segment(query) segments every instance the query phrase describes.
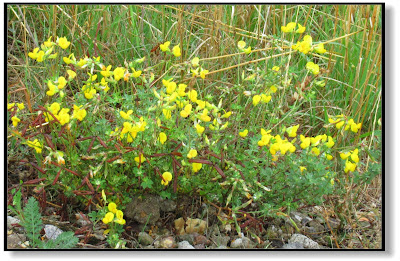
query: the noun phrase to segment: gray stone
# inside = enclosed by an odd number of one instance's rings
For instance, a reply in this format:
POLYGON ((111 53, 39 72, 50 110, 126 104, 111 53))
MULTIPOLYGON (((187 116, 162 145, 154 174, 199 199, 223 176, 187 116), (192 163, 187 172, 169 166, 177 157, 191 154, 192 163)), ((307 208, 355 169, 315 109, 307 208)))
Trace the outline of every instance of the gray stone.
POLYGON ((341 221, 338 219, 333 218, 329 218, 328 221, 331 228, 332 229, 338 229, 340 227, 341 221))
POLYGON ((176 246, 176 243, 174 237, 170 236, 166 237, 165 237, 160 240, 160 244, 159 247, 162 248, 168 249, 173 248, 177 247, 176 246))
POLYGON ((297 243, 290 243, 283 245, 282 249, 304 249, 303 245, 299 244, 301 243, 295 242, 297 243))
POLYGON ((148 233, 144 232, 140 232, 138 236, 138 241, 141 245, 146 246, 150 245, 152 244, 154 240, 153 239, 148 233))
POLYGON ((245 237, 240 237, 242 238, 237 238, 231 242, 230 248, 254 248, 255 245, 249 238, 245 237))
POLYGON ((175 210, 176 208, 176 202, 172 200, 166 199, 160 201, 160 210, 163 212, 171 212, 175 210))
POLYGON ((319 244, 306 236, 299 234, 293 234, 288 243, 292 243, 293 244, 297 243, 303 246, 304 248, 309 249, 320 249, 320 248, 319 244))
POLYGON ((195 247, 194 247, 187 241, 182 241, 178 243, 178 249, 195 249, 195 247))
POLYGON ((211 238, 214 243, 218 246, 227 246, 228 242, 230 241, 230 237, 228 236, 221 236, 223 235, 217 236, 213 235, 211 238))
POLYGON ((314 220, 313 220, 307 224, 307 227, 305 227, 306 232, 313 238, 316 239, 322 236, 325 231, 325 227, 318 222, 314 220))
POLYGON ((53 225, 50 225, 46 224, 44 228, 45 234, 48 239, 56 239, 63 231, 57 227, 53 225))
POLYGON ((7 229, 9 229, 9 230, 13 228, 14 228, 13 224, 19 224, 20 222, 21 221, 17 218, 15 218, 11 216, 7 216, 7 229))
POLYGON ((185 234, 177 236, 177 240, 180 241, 186 241, 193 245, 194 245, 194 241, 197 234, 198 235, 197 233, 192 233, 194 234, 185 234))
POLYGON ((22 243, 26 241, 26 236, 22 234, 12 234, 7 236, 7 248, 10 249, 17 249, 22 248, 21 245, 22 243))
POLYGON ((303 214, 299 212, 294 211, 290 213, 290 216, 294 222, 295 222, 297 226, 301 226, 302 224, 302 220, 307 220, 309 217, 308 216, 303 214))
POLYGON ((160 196, 146 195, 141 198, 137 197, 132 200, 128 205, 124 213, 127 218, 133 219, 139 223, 144 224, 150 225, 154 225, 160 217, 160 196))

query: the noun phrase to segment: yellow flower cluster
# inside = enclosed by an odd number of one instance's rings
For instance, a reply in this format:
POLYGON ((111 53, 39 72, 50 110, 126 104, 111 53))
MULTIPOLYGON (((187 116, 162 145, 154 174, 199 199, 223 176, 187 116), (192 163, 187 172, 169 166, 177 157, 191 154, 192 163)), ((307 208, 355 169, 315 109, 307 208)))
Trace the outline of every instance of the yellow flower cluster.
POLYGON ((345 124, 345 126, 344 130, 346 131, 350 129, 352 132, 356 133, 360 130, 362 125, 361 123, 356 123, 351 117, 350 119, 346 121, 346 119, 343 114, 341 114, 328 119, 329 123, 334 124, 335 124, 336 128, 339 129, 341 129, 345 124))
POLYGON ((341 159, 346 160, 345 165, 345 170, 344 168, 345 173, 348 173, 349 171, 354 172, 357 167, 357 165, 359 161, 359 157, 358 155, 359 151, 357 148, 351 151, 345 152, 340 153, 340 155, 341 159))
POLYGON ((319 74, 320 70, 319 66, 311 61, 309 62, 307 62, 306 67, 306 69, 310 71, 311 73, 315 75, 319 74))
MULTIPOLYGON (((19 111, 24 109, 25 107, 23 103, 8 103, 7 106, 7 110, 11 110, 16 107, 17 108, 17 112, 19 112, 19 111)), ((12 118, 11 116, 12 124, 14 127, 17 127, 18 123, 21 121, 18 117, 14 115, 12 118)))
POLYGON ((124 218, 123 220, 123 213, 122 211, 117 209, 117 205, 113 202, 111 202, 108 204, 108 208, 109 212, 107 212, 105 216, 102 220, 104 224, 107 224, 112 222, 117 223, 121 225, 124 225, 126 222, 124 218))
POLYGON ((302 53, 306 54, 311 51, 312 45, 312 37, 310 35, 306 35, 303 37, 303 41, 299 42, 299 40, 294 46, 293 44, 292 49, 297 50, 302 53))
MULTIPOLYGON (((259 95, 257 94, 252 97, 252 100, 253 106, 257 106, 260 102, 264 104, 265 104, 271 101, 272 97, 271 94, 276 92, 277 91, 277 87, 274 85, 273 85, 265 92, 267 93, 262 93, 259 95)), ((246 91, 244 94, 246 95, 249 94, 251 95, 250 92, 246 91)))
MULTIPOLYGON (((56 102, 52 103, 47 109, 57 118, 61 125, 64 125, 70 121, 70 119, 74 119, 75 118, 81 121, 86 117, 87 113, 85 109, 81 109, 82 106, 80 106, 74 105, 74 110, 71 118, 68 112, 71 110, 68 108, 61 108, 60 104, 56 102)), ((46 122, 52 121, 54 119, 49 112, 44 112, 44 114, 46 122)))
POLYGON ((35 149, 37 153, 41 153, 43 148, 43 144, 41 144, 38 140, 38 139, 33 140, 35 141, 31 141, 27 140, 26 144, 30 147, 34 148, 35 149))
POLYGON ((286 26, 281 26, 282 33, 283 32, 287 33, 291 32, 300 33, 300 34, 305 32, 306 27, 303 27, 301 24, 293 22, 289 22, 286 26), (297 29, 296 27, 297 25, 297 29))
MULTIPOLYGON (((172 54, 176 57, 182 56, 181 55, 181 50, 179 45, 180 44, 176 45, 172 48, 172 54)), ((162 44, 160 44, 160 48, 162 52, 170 52, 170 51, 169 47, 171 43, 169 42, 171 41, 167 41, 162 44)))
MULTIPOLYGON (((119 136, 119 139, 124 139, 126 136, 126 141, 130 143, 131 142, 133 142, 139 132, 144 132, 146 128, 147 123, 143 117, 140 117, 139 121, 134 121, 130 115, 134 111, 130 110, 128 112, 120 111, 120 116, 125 120, 127 121, 123 122, 123 126, 119 136)), ((111 135, 118 132, 119 128, 117 127, 114 132, 111 133, 111 135)))
POLYGON ((34 49, 33 51, 28 53, 28 56, 32 59, 36 60, 38 62, 42 62, 47 59, 55 59, 58 55, 58 53, 52 53, 54 49, 55 46, 58 46, 64 49, 68 48, 70 44, 66 37, 57 38, 56 43, 50 40, 53 38, 51 36, 49 39, 42 44, 40 48, 39 47, 35 48, 34 49))
MULTIPOLYGON (((65 78, 66 77, 60 76, 56 81, 48 80, 47 83, 49 90, 45 93, 49 96, 52 96, 57 93, 61 90, 64 89, 64 88, 68 82, 65 78)), ((61 91, 60 94, 62 96, 63 96, 63 92, 61 91)))

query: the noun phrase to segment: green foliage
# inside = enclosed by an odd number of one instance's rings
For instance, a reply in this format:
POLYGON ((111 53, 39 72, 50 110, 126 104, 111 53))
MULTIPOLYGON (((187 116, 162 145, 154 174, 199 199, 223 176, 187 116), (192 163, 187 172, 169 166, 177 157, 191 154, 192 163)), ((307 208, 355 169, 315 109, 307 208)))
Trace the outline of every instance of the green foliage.
POLYGON ((26 232, 26 235, 29 240, 30 244, 33 248, 52 249, 69 249, 75 247, 79 240, 77 237, 75 237, 73 232, 64 232, 59 235, 56 239, 49 240, 45 242, 40 240, 40 232, 42 229, 42 217, 40 213, 39 205, 36 199, 30 196, 26 205, 23 210, 23 213, 21 225, 23 226, 26 232))

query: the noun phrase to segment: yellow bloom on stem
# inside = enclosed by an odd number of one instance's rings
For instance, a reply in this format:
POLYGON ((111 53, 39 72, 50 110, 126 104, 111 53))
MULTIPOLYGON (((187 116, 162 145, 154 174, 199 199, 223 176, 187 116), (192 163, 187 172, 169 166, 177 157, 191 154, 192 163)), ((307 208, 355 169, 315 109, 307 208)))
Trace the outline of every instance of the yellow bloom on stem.
POLYGON ((178 87, 178 94, 181 98, 182 97, 186 96, 186 94, 185 90, 187 86, 186 84, 179 84, 178 87))
POLYGON ((84 94, 85 98, 90 99, 92 99, 97 92, 95 88, 90 87, 92 86, 87 86, 85 84, 82 88, 82 89, 84 92, 84 94))
POLYGON ((71 80, 75 78, 76 77, 76 73, 75 72, 71 70, 67 70, 67 74, 69 75, 69 80, 71 80))
POLYGON ((298 167, 300 168, 301 173, 303 173, 303 171, 307 170, 306 167, 302 166, 298 167))
POLYGON ((116 213, 116 220, 115 218, 114 222, 119 224, 121 225, 124 225, 126 222, 124 218, 123 220, 123 212, 121 210, 117 210, 116 213))
POLYGON ((319 74, 320 70, 318 65, 312 62, 308 62, 306 65, 306 69, 308 69, 311 73, 315 75, 319 74))
POLYGON ((301 25, 298 23, 296 24, 295 22, 291 22, 289 23, 285 26, 281 26, 282 33, 283 32, 287 33, 291 32, 302 33, 304 33, 304 32, 306 28, 301 25), (295 30, 297 24, 298 28, 298 29, 295 30))
POLYGON ((192 108, 192 105, 191 104, 187 104, 184 109, 184 110, 181 111, 180 114, 183 118, 185 118, 189 116, 191 112, 192 108))
POLYGON ((208 115, 208 109, 205 108, 200 116, 200 118, 203 122, 207 122, 211 121, 211 117, 209 116, 208 115))
POLYGON ((237 45, 240 50, 244 49, 246 45, 246 43, 245 42, 241 40, 242 41, 239 41, 237 45))
POLYGON ((175 91, 177 86, 175 82, 167 82, 166 90, 167 94, 171 94, 170 95, 175 91))
POLYGON ((19 110, 23 110, 25 107, 23 103, 17 103, 17 106, 19 110))
POLYGON ((134 78, 137 78, 141 75, 142 71, 140 70, 136 71, 132 66, 131 68, 133 72, 132 75, 134 78))
POLYGON ((360 162, 359 161, 358 153, 358 149, 355 149, 351 154, 350 156, 352 160, 356 163, 360 162))
POLYGON ((197 156, 197 150, 193 149, 191 149, 187 155, 187 156, 189 159, 193 158, 197 156))
POLYGON ((294 46, 293 44, 292 49, 297 50, 302 53, 306 54, 311 51, 312 45, 312 37, 309 35, 304 36, 304 37, 302 42, 297 42, 294 46))
POLYGON ((345 160, 352 154, 349 152, 345 153, 340 153, 340 155, 341 159, 345 160))
POLYGON ((196 131, 198 134, 202 134, 204 132, 205 128, 206 127, 204 127, 199 124, 197 124, 195 125, 196 131))
POLYGON ((320 150, 316 147, 314 147, 311 149, 311 153, 317 156, 320 154, 320 150))
POLYGON ((43 62, 45 53, 43 52, 45 51, 39 51, 37 58, 38 63, 39 62, 43 62))
POLYGON ((195 171, 195 173, 199 171, 202 167, 202 163, 192 163, 192 168, 194 173, 195 171))
POLYGON ((325 144, 328 148, 332 148, 334 146, 335 142, 334 142, 332 137, 330 136, 328 136, 328 142, 325 144))
POLYGON ((317 53, 322 54, 326 52, 328 50, 324 49, 324 45, 323 43, 319 43, 315 48, 314 46, 314 49, 317 53))
POLYGON ((58 81, 58 89, 63 89, 66 85, 67 84, 67 80, 62 76, 60 78, 59 76, 57 83, 58 81))
POLYGON ((103 64, 102 67, 102 71, 100 72, 103 77, 110 77, 112 73, 110 70, 111 70, 112 66, 113 65, 110 65, 106 67, 103 64))
POLYGON ((162 111, 164 116, 167 120, 171 118, 171 110, 163 109, 162 111))
POLYGON ((102 220, 104 224, 107 224, 113 221, 114 217, 114 213, 110 212, 108 212, 102 220))
POLYGON ((311 138, 310 137, 306 137, 302 135, 300 135, 301 144, 300 145, 301 148, 304 149, 310 146, 311 140, 311 138))
MULTIPOLYGON (((143 154, 140 154, 140 163, 143 163, 146 159, 143 154)), ((139 156, 137 157, 135 157, 134 159, 138 164, 139 162, 139 156)))
POLYGON ((341 121, 336 124, 336 128, 339 129, 343 127, 341 126, 343 126, 345 122, 343 121, 341 121))
POLYGON ((73 106, 74 110, 73 113, 72 118, 75 118, 79 120, 80 121, 81 121, 86 117, 87 113, 88 112, 84 109, 79 109, 83 106, 78 106, 74 104, 73 106))
POLYGON ((333 156, 329 154, 325 154, 326 159, 328 160, 332 160, 333 158, 333 156))
POLYGON ((172 174, 169 172, 164 172, 162 175, 162 176, 164 180, 161 180, 161 184, 165 186, 169 185, 168 184, 172 179, 172 174))
POLYGON ((47 84, 49 88, 49 90, 45 93, 49 96, 52 96, 59 91, 58 90, 58 89, 56 85, 55 85, 49 80, 47 83, 47 84))
POLYGON ((201 60, 197 57, 194 57, 191 62, 191 63, 193 67, 198 67, 199 65, 199 60, 201 60))
POLYGON ((159 135, 159 136, 158 140, 162 143, 160 144, 164 144, 165 143, 167 139, 167 135, 163 132, 162 131, 159 135))
POLYGON ((272 71, 278 72, 280 69, 281 68, 277 66, 273 66, 272 69, 272 71))
POLYGON ((114 78, 117 82, 118 81, 122 78, 124 78, 125 70, 125 69, 121 67, 117 67, 113 72, 114 78))
POLYGON ((120 115, 123 119, 128 120, 132 120, 131 116, 130 116, 133 112, 133 110, 130 110, 125 113, 124 111, 120 111, 120 115))
POLYGON ((261 96, 259 95, 255 95, 255 97, 254 95, 252 99, 253 101, 253 106, 256 106, 261 100, 261 96))
POLYGON ((205 79, 205 76, 210 72, 207 70, 203 70, 201 67, 200 76, 202 79, 205 79))
POLYGON ((41 153, 43 148, 43 145, 36 139, 33 141, 31 141, 27 140, 27 144, 28 146, 33 148, 35 149, 37 153, 41 153))
POLYGON ((182 56, 181 55, 181 50, 179 46, 179 44, 175 46, 174 46, 172 50, 173 55, 176 57, 182 56))
POLYGON ((239 132, 239 135, 242 137, 246 137, 248 134, 248 130, 246 129, 241 132, 239 132))
POLYGON ((355 133, 359 132, 358 131, 361 127, 362 126, 361 123, 355 124, 357 123, 353 123, 351 126, 351 131, 355 133))
POLYGON ((50 36, 48 40, 44 42, 44 44, 46 47, 50 47, 55 44, 54 43, 54 42, 51 41, 52 36, 50 36))
POLYGON ((114 202, 110 202, 108 205, 108 210, 113 213, 115 214, 117 211, 117 206, 114 202))
POLYGON ((12 120, 12 125, 15 127, 17 127, 18 123, 21 121, 18 117, 14 116, 10 119, 12 120))
POLYGON ((62 37, 58 39, 58 45, 63 49, 65 49, 69 47, 70 43, 67 39, 66 37, 62 37))
POLYGON ((345 170, 344 168, 345 173, 348 173, 349 171, 354 172, 357 166, 356 164, 351 162, 347 160, 345 164, 345 170))
POLYGON ((73 53, 71 54, 67 57, 63 57, 63 61, 67 64, 73 63, 74 65, 76 62, 76 58, 75 58, 73 53))
POLYGON ((246 54, 250 54, 251 52, 251 46, 247 47, 249 48, 243 49, 243 52, 246 54))
POLYGON ((227 112, 220 117, 222 118, 228 118, 232 115, 232 111, 228 111, 230 112, 227 112))
POLYGON ((57 117, 60 122, 61 125, 64 125, 70 121, 70 117, 68 113, 70 109, 66 108, 62 108, 64 109, 61 109, 57 117))
POLYGON ((286 131, 288 133, 289 137, 296 137, 297 135, 297 131, 299 127, 299 124, 288 128, 286 131))
POLYGON ((165 52, 171 50, 169 49, 170 41, 168 41, 162 44, 160 44, 160 48, 162 52, 165 52))
POLYGON ((188 93, 188 97, 192 102, 196 102, 197 101, 197 97, 198 95, 196 90, 190 90, 188 93))
POLYGON ((36 48, 32 51, 34 52, 29 52, 28 55, 29 57, 36 60, 38 57, 39 48, 36 48))
POLYGON ((15 103, 8 103, 7 108, 7 110, 9 110, 15 106, 15 103))

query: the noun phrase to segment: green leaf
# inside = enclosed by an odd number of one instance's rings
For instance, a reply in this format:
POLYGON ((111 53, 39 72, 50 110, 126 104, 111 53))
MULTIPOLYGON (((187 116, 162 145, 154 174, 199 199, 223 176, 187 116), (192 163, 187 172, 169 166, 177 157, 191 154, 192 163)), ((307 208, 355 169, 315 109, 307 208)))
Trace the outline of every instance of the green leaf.
POLYGON ((27 237, 28 237, 32 244, 32 246, 36 246, 40 244, 39 236, 42 228, 42 224, 41 215, 39 209, 39 205, 36 199, 32 197, 30 198, 29 198, 28 202, 23 211, 23 213, 24 217, 22 223, 21 221, 21 225, 25 228, 27 237))

